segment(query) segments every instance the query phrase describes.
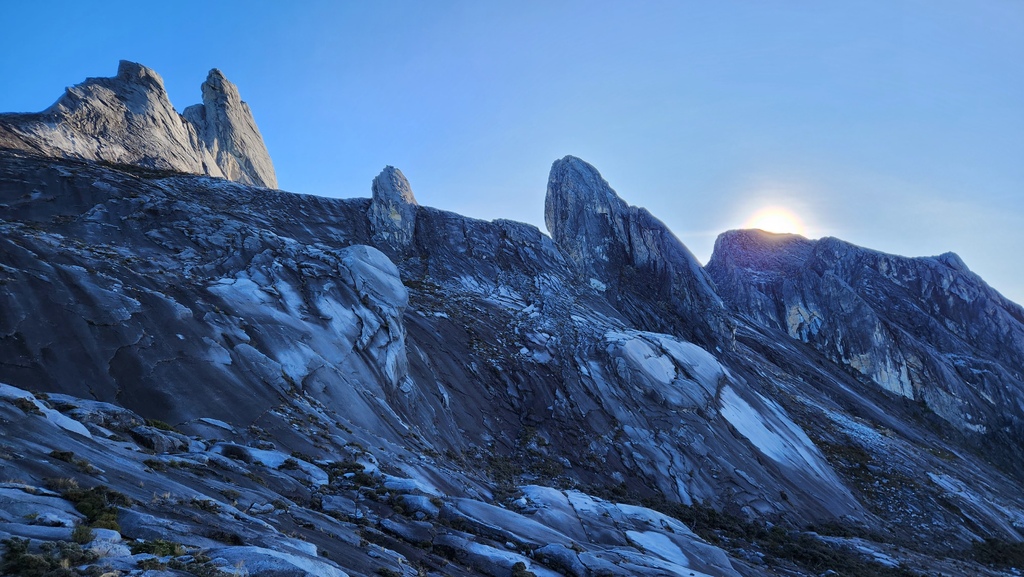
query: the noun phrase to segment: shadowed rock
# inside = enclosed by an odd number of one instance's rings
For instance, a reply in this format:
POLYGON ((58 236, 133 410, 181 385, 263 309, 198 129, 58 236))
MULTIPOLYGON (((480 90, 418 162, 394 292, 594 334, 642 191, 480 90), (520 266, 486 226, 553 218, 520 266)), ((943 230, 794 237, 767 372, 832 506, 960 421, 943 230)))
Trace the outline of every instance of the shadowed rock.
POLYGON ((415 223, 418 206, 408 181, 400 170, 388 165, 372 182, 372 200, 368 214, 373 234, 372 239, 375 244, 400 252, 406 250, 412 242, 415 230, 415 223))
POLYGON ((553 240, 579 267, 584 282, 607 294, 609 299, 632 311, 634 319, 653 329, 664 330, 670 326, 703 343, 716 344, 731 339, 731 326, 725 318, 723 304, 715 291, 713 282, 692 254, 664 224, 643 208, 630 206, 621 199, 593 166, 576 157, 566 156, 553 164, 549 177, 545 205, 545 222, 553 240), (643 315, 639 302, 665 301, 676 321, 663 315, 643 315))
POLYGON ((865 249, 831 237, 815 241, 794 235, 778 235, 752 229, 724 232, 717 240, 708 268, 726 302, 760 325, 780 329, 869 378, 884 389, 910 399, 923 401, 935 412, 961 429, 985 433, 1005 428, 1021 429, 1019 408, 1024 402, 1024 309, 1001 296, 970 271, 958 256, 950 252, 937 257, 907 258, 865 249))

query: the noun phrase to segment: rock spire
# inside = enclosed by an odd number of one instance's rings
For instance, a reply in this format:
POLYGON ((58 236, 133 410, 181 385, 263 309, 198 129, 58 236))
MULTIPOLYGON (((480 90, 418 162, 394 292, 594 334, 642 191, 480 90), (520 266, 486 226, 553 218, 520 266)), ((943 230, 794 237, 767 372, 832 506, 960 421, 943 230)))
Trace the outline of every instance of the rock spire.
POLYGON ((378 247, 382 245, 395 251, 402 252, 410 246, 414 237, 416 215, 418 206, 409 182, 400 170, 392 166, 386 166, 378 176, 374 178, 372 185, 372 200, 368 214, 374 242, 378 247))
MULTIPOLYGON (((731 327, 724 317, 724 307, 714 288, 714 283, 693 255, 671 232, 668 228, 645 209, 631 206, 621 199, 593 166, 576 157, 567 156, 553 163, 549 177, 545 207, 545 221, 553 240, 565 254, 577 263, 591 286, 606 292, 610 299, 629 305, 630 301, 658 298, 667 299, 678 318, 673 324, 698 341, 709 344, 731 339, 731 327)), ((667 319, 651 319, 640 321, 652 328, 663 329, 667 319)))

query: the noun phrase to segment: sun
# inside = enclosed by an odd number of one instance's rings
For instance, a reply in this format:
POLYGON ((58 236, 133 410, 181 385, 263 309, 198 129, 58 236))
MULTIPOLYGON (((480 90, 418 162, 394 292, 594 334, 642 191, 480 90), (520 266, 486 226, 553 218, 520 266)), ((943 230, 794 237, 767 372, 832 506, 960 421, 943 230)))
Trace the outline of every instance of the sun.
POLYGON ((775 233, 789 233, 802 235, 806 235, 806 229, 803 223, 797 216, 787 209, 775 206, 770 206, 759 210, 746 220, 743 228, 754 228, 775 233))

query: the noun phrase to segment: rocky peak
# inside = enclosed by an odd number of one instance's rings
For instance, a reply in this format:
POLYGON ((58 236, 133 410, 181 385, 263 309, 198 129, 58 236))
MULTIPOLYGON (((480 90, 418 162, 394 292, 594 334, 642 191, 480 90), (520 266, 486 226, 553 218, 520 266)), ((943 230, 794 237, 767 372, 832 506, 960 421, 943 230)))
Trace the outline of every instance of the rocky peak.
POLYGON ((389 165, 385 167, 379 175, 374 178, 372 185, 373 200, 380 202, 393 202, 417 205, 411 186, 401 170, 389 165))
POLYGON ((161 77, 153 70, 135 62, 121 61, 115 77, 90 78, 66 91, 52 106, 38 114, 0 114, 0 147, 25 150, 54 157, 66 157, 228 178, 242 183, 276 188, 276 180, 271 160, 247 105, 241 101, 236 87, 215 70, 203 85, 204 103, 187 109, 184 115, 179 115, 170 102, 161 77))
MULTIPOLYGON (((153 70, 138 63, 125 60, 120 60, 118 70, 115 79, 126 83, 131 83, 149 86, 160 92, 165 93, 162 77, 153 70)), ((91 79, 96 82, 106 79, 91 79)))
POLYGON ((664 322, 685 326, 688 336, 705 343, 718 342, 731 331, 723 315, 724 309, 710 278, 693 255, 672 233, 668 228, 645 209, 631 206, 621 199, 593 166, 576 157, 566 156, 553 164, 549 177, 545 207, 545 222, 556 245, 577 264, 591 286, 605 293, 613 301, 632 301, 663 297, 671 303, 680 323, 658 319, 637 320, 653 329, 665 329, 664 322))
POLYGON ((792 265, 802 264, 810 254, 815 242, 798 235, 773 233, 757 229, 733 230, 721 234, 716 240, 712 257, 707 266, 709 273, 712 268, 726 266, 730 268, 738 267, 745 269, 764 271, 787 268, 792 265))
POLYGON ((227 178, 247 184, 272 188, 277 188, 275 171, 261 134, 248 106, 241 98, 237 86, 227 80, 219 69, 212 69, 202 86, 203 104, 191 106, 184 111, 183 116, 195 126, 202 145, 214 156, 217 166, 227 178))
POLYGON ((372 182, 372 199, 368 215, 375 244, 400 252, 404 251, 412 242, 418 205, 408 180, 400 170, 392 166, 386 166, 372 182))

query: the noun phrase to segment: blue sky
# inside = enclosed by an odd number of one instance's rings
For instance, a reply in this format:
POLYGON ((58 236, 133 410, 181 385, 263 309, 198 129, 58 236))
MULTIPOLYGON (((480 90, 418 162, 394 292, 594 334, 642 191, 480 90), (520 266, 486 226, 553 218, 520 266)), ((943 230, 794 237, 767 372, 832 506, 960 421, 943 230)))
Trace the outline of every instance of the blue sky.
POLYGON ((0 8, 6 26, 0 42, 0 111, 31 111, 45 109, 66 87, 90 76, 113 76, 119 59, 135 60, 159 71, 178 110, 200 100, 199 87, 210 67, 220 67, 250 103, 274 160, 282 189, 336 197, 369 196, 370 182, 386 163, 406 173, 420 203, 484 219, 509 218, 543 226, 543 201, 548 170, 555 159, 571 153, 593 163, 626 201, 652 210, 705 262, 718 232, 746 225, 750 215, 767 204, 787 207, 805 222, 808 237, 835 236, 867 247, 910 256, 958 252, 973 270, 1012 300, 1024 301, 1024 89, 1024 2, 1009 0, 762 1, 554 2, 165 2, 141 8, 138 2, 34 2, 0 8))

